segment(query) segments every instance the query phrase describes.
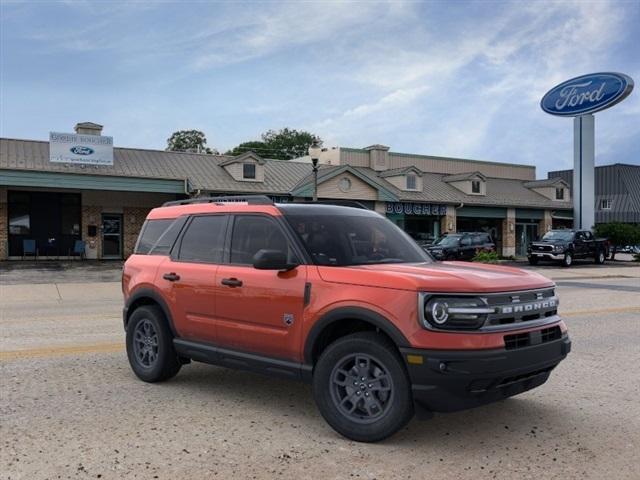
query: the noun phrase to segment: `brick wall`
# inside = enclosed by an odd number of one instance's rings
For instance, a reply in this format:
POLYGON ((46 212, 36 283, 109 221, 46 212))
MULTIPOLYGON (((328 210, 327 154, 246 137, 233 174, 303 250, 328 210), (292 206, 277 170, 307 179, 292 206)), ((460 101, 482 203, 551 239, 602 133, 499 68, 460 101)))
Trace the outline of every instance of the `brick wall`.
POLYGON ((93 259, 100 258, 102 254, 102 247, 100 231, 102 207, 96 206, 89 206, 83 205, 81 210, 82 220, 82 240, 84 240, 86 244, 86 255, 88 259, 93 259), (88 225, 96 225, 96 236, 92 237, 88 236, 88 225))
POLYGON ((138 235, 147 215, 150 210, 149 208, 129 207, 124 207, 123 212, 123 258, 126 258, 132 254, 137 240, 138 235))
POLYGON ((515 256, 516 250, 516 236, 515 229, 516 213, 514 208, 509 208, 507 211, 507 218, 502 221, 502 250, 501 254, 506 257, 511 256, 515 256))
POLYGON ((448 233, 455 233, 457 228, 457 221, 456 210, 455 206, 449 205, 447 207, 447 211, 445 216, 441 217, 440 221, 441 229, 441 234, 448 233))
POLYGON ((544 213, 544 217, 539 223, 539 229, 538 233, 540 237, 541 236, 543 235, 547 232, 552 229, 553 221, 552 216, 552 212, 549 210, 545 210, 544 213))

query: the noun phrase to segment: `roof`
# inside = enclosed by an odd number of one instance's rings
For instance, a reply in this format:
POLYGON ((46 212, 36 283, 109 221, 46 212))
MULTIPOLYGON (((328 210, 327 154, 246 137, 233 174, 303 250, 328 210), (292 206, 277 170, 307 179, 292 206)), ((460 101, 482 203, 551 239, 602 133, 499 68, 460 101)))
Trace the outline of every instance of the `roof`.
MULTIPOLYGON (((262 158, 249 152, 237 157, 218 155, 132 148, 114 148, 114 166, 73 165, 49 162, 49 145, 47 141, 24 140, 0 138, 0 169, 24 171, 53 172, 70 174, 181 180, 187 181, 193 191, 198 190, 219 193, 235 193, 308 196, 313 181, 312 166, 308 163, 263 159, 265 171, 264 182, 235 181, 223 166, 243 158, 262 158)), ((381 201, 402 201, 494 206, 529 207, 560 209, 572 209, 572 203, 553 201, 526 187, 526 181, 521 180, 486 177, 486 195, 467 195, 447 183, 454 175, 422 172, 423 191, 404 191, 391 184, 384 178, 409 169, 397 169, 379 172, 367 167, 320 165, 318 175, 320 183, 345 172, 355 175, 377 190, 381 201)), ((627 181, 640 186, 640 177, 630 177, 627 181)), ((640 198, 640 189, 635 186, 635 196, 640 198)), ((476 171, 466 175, 478 175, 476 171)))
POLYGON ((418 175, 418 176, 422 176, 424 172, 414 166, 407 166, 409 167, 390 169, 379 172, 379 175, 381 178, 398 176, 405 175, 409 173, 414 173, 418 175))
POLYGON ((446 175, 443 179, 443 181, 448 182, 454 182, 467 180, 471 180, 477 178, 481 178, 482 180, 486 180, 485 175, 478 171, 471 172, 463 173, 451 175, 446 175))
POLYGON ((564 186, 569 186, 563 179, 559 177, 554 177, 556 178, 551 178, 545 179, 526 182, 524 186, 528 188, 534 188, 551 187, 560 184, 564 186))
POLYGON ((248 160, 255 160, 258 164, 262 165, 265 163, 265 159, 261 157, 254 152, 250 150, 239 155, 234 157, 230 157, 224 160, 219 163, 220 166, 225 166, 231 164, 238 163, 242 163, 248 160))
POLYGON ((75 165, 49 162, 49 143, 45 141, 23 140, 0 138, 0 169, 40 171, 63 173, 180 180, 188 180, 192 190, 200 190, 218 192, 268 193, 287 196, 291 188, 311 171, 311 166, 307 164, 275 160, 265 162, 265 182, 237 182, 220 164, 235 157, 230 156, 129 148, 114 148, 114 162, 113 166, 75 165))
POLYGON ((91 122, 81 122, 76 124, 76 127, 87 128, 103 129, 103 125, 98 124, 91 122))

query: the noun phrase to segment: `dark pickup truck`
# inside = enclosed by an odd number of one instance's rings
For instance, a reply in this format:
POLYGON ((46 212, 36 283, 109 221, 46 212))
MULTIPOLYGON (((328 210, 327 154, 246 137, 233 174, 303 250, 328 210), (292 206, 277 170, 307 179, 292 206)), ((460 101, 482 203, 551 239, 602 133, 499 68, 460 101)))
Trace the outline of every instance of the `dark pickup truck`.
POLYGON ((589 258, 594 260, 596 264, 603 264, 608 254, 608 240, 604 239, 595 239, 591 231, 583 230, 551 230, 544 235, 541 240, 529 244, 528 251, 528 260, 531 265, 535 265, 540 261, 545 261, 547 260, 560 262, 563 266, 568 267, 572 265, 574 259, 585 259, 589 258))

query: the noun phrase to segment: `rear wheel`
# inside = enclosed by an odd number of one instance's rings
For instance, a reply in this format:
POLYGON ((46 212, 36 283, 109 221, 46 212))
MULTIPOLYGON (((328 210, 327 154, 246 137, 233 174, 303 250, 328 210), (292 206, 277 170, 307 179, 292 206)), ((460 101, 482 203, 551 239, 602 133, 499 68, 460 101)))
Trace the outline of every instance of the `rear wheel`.
POLYGON ((562 261, 562 266, 566 267, 570 267, 571 266, 573 262, 573 258, 571 253, 570 252, 566 252, 564 257, 562 261))
POLYGON ((374 332, 363 332, 346 336, 337 340, 325 349, 315 367, 313 382, 314 398, 321 413, 327 422, 339 433, 350 439, 365 442, 379 441, 393 434, 406 425, 414 414, 410 383, 404 365, 394 346, 388 339, 374 332))
POLYGON ((127 325, 126 346, 129 362, 134 373, 142 380, 146 382, 157 382, 169 379, 176 375, 181 368, 181 364, 173 347, 173 339, 163 313, 158 306, 144 306, 138 308, 132 313, 127 325))
POLYGON ((595 263, 598 264, 604 264, 606 259, 606 255, 604 251, 602 250, 601 250, 597 252, 595 258, 595 263))

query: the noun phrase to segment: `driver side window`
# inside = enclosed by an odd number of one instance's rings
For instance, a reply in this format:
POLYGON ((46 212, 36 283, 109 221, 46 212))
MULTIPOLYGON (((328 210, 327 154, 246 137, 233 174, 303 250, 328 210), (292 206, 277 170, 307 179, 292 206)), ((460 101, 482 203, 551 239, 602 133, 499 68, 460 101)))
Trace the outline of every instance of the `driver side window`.
POLYGON ((255 254, 261 249, 278 250, 283 252, 287 255, 288 261, 293 262, 295 257, 284 233, 278 224, 270 218, 256 215, 239 215, 235 217, 231 242, 230 263, 235 264, 252 265, 255 254))

